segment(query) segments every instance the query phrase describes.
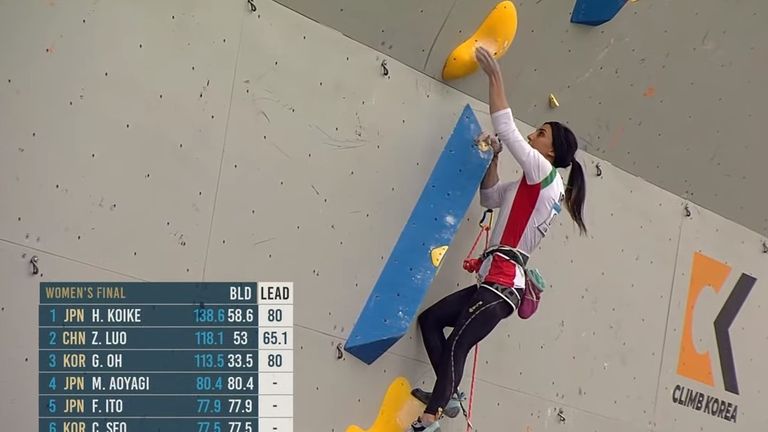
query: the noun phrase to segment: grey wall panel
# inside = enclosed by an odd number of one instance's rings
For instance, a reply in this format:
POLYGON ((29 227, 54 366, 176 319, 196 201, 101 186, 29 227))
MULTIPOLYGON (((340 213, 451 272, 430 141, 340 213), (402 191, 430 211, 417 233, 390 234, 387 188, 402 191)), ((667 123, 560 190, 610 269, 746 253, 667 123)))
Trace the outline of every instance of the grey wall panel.
POLYGON ((590 233, 588 237, 579 236, 565 210, 532 258, 531 265, 539 268, 552 286, 544 293, 540 311, 527 322, 516 318, 504 321, 480 347, 483 366, 480 375, 484 380, 615 419, 621 419, 637 427, 645 427, 652 418, 677 244, 682 215, 682 205, 680 200, 604 162, 600 166, 603 175, 596 177, 596 159, 584 154, 579 154, 587 172, 587 191, 586 220, 590 233))
POLYGON ((402 0, 379 1, 369 0, 335 0, 318 2, 313 0, 275 0, 278 2, 322 24, 330 27, 380 52, 393 57, 417 70, 421 70, 426 63, 432 47, 446 19, 457 0, 418 0, 414 1, 402 0))
POLYGON ((246 8, 220 7, 206 1, 140 2, 120 4, 79 1, 75 2, 3 2, 0 6, 0 104, 0 181, 3 198, 15 204, 0 206, 0 237, 126 273, 154 279, 176 276, 201 277, 221 156, 241 20, 246 8))
POLYGON ((763 408, 768 384, 762 359, 768 350, 768 336, 762 323, 768 300, 766 281, 768 277, 768 255, 762 253, 761 238, 752 232, 699 207, 693 206, 691 218, 685 220, 681 237, 665 347, 665 352, 658 396, 656 421, 659 430, 767 430, 768 416, 763 408), (694 276, 693 259, 694 253, 700 253, 727 266, 727 277, 717 293, 715 283, 702 290, 698 297, 693 299, 692 332, 695 349, 709 360, 713 381, 710 386, 680 372, 678 363, 688 358, 681 353, 688 300, 693 278, 703 274, 697 270, 694 276), (722 367, 727 358, 719 355, 720 342, 716 339, 714 323, 743 273, 756 279, 755 284, 737 314, 729 332, 739 395, 726 391, 722 367), (675 403, 679 395, 675 391, 677 385, 702 394, 702 404, 693 408, 675 403), (726 402, 725 410, 732 412, 727 403, 738 406, 735 422, 713 416, 711 413, 714 399, 726 402))
POLYGON ((0 370, 0 419, 4 431, 31 431, 37 429, 38 401, 38 321, 39 287, 40 282, 71 280, 100 280, 121 281, 132 280, 119 274, 79 263, 24 246, 0 240, 0 274, 2 278, 0 295, 0 362, 3 366, 0 370), (30 260, 33 256, 37 256, 40 273, 33 275, 30 260))
MULTIPOLYGON (((481 380, 477 384, 472 416, 473 424, 479 431, 491 429, 519 432, 611 432, 615 431, 644 432, 651 430, 646 426, 633 426, 618 420, 596 414, 574 409, 557 401, 554 402, 481 380)), ((460 428, 463 422, 459 418, 443 422, 457 431, 465 431, 466 427, 460 428)))
MULTIPOLYGON (((613 20, 597 28, 569 23, 573 2, 549 2, 522 0, 515 2, 520 16, 517 37, 502 62, 513 107, 523 120, 534 125, 552 117, 569 122, 586 143, 589 151, 640 177, 763 234, 768 233, 768 218, 764 204, 746 197, 760 195, 759 164, 767 156, 760 146, 762 132, 756 119, 760 118, 761 101, 768 97, 765 74, 768 48, 758 42, 768 38, 764 24, 768 6, 760 0, 692 5, 680 2, 628 2, 613 20), (552 91, 562 104, 559 111, 550 113, 546 99, 552 91)), ((498 1, 470 0, 423 2, 406 5, 358 1, 352 9, 347 1, 319 2, 284 0, 284 4, 437 78, 450 51, 470 35, 498 1), (426 43, 435 43, 426 65, 422 67, 426 43), (385 32, 391 28, 397 29, 393 49, 385 32), (415 40, 410 46, 400 40, 415 40)), ((448 84, 484 101, 488 97, 484 78, 478 74, 448 84)))

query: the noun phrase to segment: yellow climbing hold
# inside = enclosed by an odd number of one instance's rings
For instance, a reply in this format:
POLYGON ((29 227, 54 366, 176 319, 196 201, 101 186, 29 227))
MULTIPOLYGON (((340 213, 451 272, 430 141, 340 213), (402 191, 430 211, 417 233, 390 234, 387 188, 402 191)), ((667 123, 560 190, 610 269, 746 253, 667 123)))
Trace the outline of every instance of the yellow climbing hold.
POLYGON ((377 418, 371 427, 366 430, 356 425, 350 425, 345 432, 404 432, 412 422, 423 412, 424 405, 415 398, 410 395, 411 387, 408 381, 403 377, 397 377, 389 386, 382 402, 377 418))
POLYGON ((432 262, 435 267, 439 266, 448 248, 447 244, 446 246, 442 246, 431 250, 431 256, 432 262))
POLYGON ((559 103, 556 98, 554 94, 550 94, 549 97, 549 103, 551 108, 555 108, 559 107, 559 103))
POLYGON ((446 60, 442 74, 444 80, 457 79, 473 73, 478 67, 475 55, 475 48, 482 45, 497 59, 504 55, 514 39, 517 28, 517 12, 514 3, 510 1, 500 1, 476 30, 474 34, 453 50, 446 60))

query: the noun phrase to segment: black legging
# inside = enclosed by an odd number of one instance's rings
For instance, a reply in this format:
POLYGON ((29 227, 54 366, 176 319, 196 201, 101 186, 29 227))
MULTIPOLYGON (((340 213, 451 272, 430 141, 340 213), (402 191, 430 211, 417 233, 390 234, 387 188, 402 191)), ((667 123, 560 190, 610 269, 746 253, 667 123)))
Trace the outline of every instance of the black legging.
POLYGON ((473 285, 447 296, 419 314, 418 320, 426 350, 437 377, 430 400, 425 410, 427 414, 437 415, 438 409, 444 409, 460 382, 467 357, 472 347, 488 335, 500 321, 513 313, 516 309, 498 294, 487 288, 473 285), (447 340, 443 332, 445 327, 454 327, 447 340))

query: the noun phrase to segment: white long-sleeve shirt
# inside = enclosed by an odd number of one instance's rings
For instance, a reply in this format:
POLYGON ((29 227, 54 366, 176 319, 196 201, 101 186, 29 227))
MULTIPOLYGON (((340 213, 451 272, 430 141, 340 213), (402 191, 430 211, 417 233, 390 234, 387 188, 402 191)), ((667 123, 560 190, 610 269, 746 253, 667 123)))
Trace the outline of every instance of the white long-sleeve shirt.
MULTIPOLYGON (((499 208, 499 213, 491 235, 490 246, 501 245, 516 248, 530 256, 547 233, 554 218, 560 212, 565 190, 562 178, 559 173, 547 159, 529 144, 519 131, 514 121, 511 109, 506 109, 492 113, 491 117, 493 126, 500 141, 522 167, 523 175, 520 179, 504 183, 498 182, 490 188, 480 190, 480 204, 487 208, 499 208)), ((524 273, 520 267, 497 254, 485 260, 479 272, 480 277, 489 282, 494 282, 511 287, 521 288, 525 286, 524 273)))

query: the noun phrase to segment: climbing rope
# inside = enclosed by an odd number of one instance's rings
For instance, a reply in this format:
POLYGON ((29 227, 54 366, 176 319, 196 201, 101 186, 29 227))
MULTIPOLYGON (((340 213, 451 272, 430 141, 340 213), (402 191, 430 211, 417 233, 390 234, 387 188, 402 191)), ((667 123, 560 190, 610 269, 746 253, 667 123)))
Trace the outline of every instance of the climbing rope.
POLYGON ((467 423, 467 427, 466 432, 471 432, 476 431, 471 421, 472 410, 473 404, 475 383, 476 379, 476 372, 478 359, 479 349, 479 344, 475 345, 473 367, 471 381, 469 401, 469 405, 468 410, 464 408, 463 404, 464 403, 460 402, 461 409, 467 423))
MULTIPOLYGON (((478 272, 482 263, 481 259, 471 257, 483 233, 485 233, 485 250, 487 250, 489 243, 490 233, 493 217, 493 209, 486 209, 479 223, 480 231, 463 264, 464 269, 470 272, 478 272), (489 222, 485 226, 483 223, 487 216, 489 216, 489 222)), ((466 432, 471 432, 475 430, 471 420, 474 396, 476 378, 476 374, 479 352, 479 343, 474 346, 474 356, 468 405, 468 409, 465 409, 462 401, 460 401, 460 406, 467 423, 467 427, 466 432)), ((479 273, 477 279, 478 284, 481 283, 479 273)))

